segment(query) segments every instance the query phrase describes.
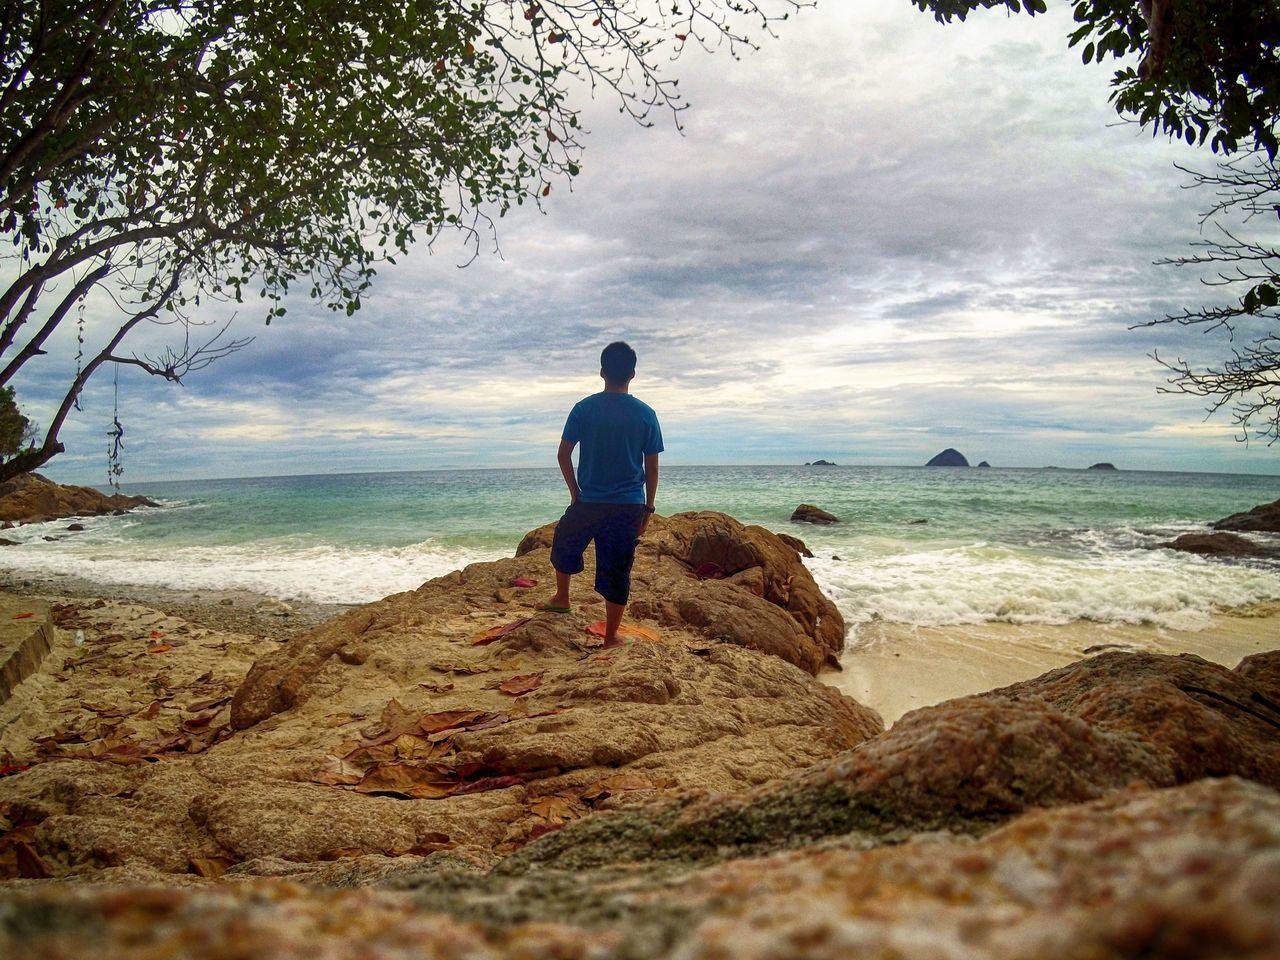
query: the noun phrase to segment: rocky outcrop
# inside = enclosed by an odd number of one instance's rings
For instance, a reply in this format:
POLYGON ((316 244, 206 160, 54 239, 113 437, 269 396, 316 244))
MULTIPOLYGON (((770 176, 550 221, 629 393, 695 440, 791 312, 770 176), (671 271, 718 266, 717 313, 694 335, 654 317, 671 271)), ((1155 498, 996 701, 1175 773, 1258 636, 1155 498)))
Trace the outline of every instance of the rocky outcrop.
POLYGON ((819 459, 814 461, 805 463, 805 466, 837 466, 837 463, 823 459, 819 459))
POLYGON ((839 523, 839 518, 825 510, 816 506, 802 503, 795 509, 790 517, 790 522, 810 523, 820 525, 831 525, 839 523))
POLYGON ((1098 471, 1116 471, 1117 469, 1113 463, 1107 462, 1097 462, 1088 467, 1087 470, 1098 471))
POLYGON ((1161 543, 1159 547, 1206 556, 1229 557, 1257 557, 1278 553, 1275 549, 1265 547, 1250 540, 1233 533, 1218 532, 1214 533, 1191 533, 1181 535, 1172 541, 1161 543))
POLYGON ((1280 500, 1257 506, 1246 512, 1234 514, 1213 523, 1212 527, 1218 530, 1248 532, 1280 533, 1280 500))
POLYGON ((952 448, 947 448, 929 460, 926 466, 935 467, 968 467, 969 464, 966 458, 959 452, 952 448))
POLYGON ((107 495, 90 487, 62 485, 34 473, 19 476, 0 484, 0 520, 16 523, 40 522, 75 516, 92 516, 128 510, 141 506, 156 506, 154 502, 146 498, 115 494, 107 495))
POLYGON ((977 466, 978 468, 989 469, 991 466, 989 462, 985 460, 979 462, 977 466))

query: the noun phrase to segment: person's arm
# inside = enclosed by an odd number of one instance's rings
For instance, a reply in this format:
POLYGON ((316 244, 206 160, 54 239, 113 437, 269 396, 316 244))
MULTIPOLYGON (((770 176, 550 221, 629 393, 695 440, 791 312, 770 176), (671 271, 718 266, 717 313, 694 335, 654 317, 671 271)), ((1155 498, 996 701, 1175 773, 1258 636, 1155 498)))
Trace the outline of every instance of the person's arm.
MULTIPOLYGON (((644 457, 646 497, 646 507, 654 508, 656 501, 656 495, 659 483, 659 454, 649 454, 644 457)), ((643 534, 647 528, 652 512, 646 511, 642 520, 639 531, 639 535, 643 534)))
POLYGON ((580 491, 574 470, 572 455, 576 442, 561 439, 557 455, 557 461, 571 497, 571 503, 577 503, 580 491))

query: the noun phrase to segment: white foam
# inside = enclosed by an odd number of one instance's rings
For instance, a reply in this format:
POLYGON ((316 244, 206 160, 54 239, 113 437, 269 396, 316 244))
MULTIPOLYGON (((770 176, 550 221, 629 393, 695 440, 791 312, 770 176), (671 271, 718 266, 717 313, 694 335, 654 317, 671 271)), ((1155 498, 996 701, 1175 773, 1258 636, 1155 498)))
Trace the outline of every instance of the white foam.
POLYGON ((1157 625, 1180 630, 1198 630, 1208 627, 1213 610, 1280 598, 1280 572, 1237 564, 1227 564, 1169 551, 1136 550, 1054 555, 979 543, 846 561, 818 559, 807 561, 821 587, 833 598, 850 625, 878 619, 920 626, 935 626, 992 622, 1061 624, 1082 620, 1157 625))
POLYGON ((395 548, 359 548, 307 543, 289 537, 234 546, 165 547, 109 536, 90 537, 88 528, 73 541, 44 542, 38 534, 21 546, 6 547, 0 559, 12 569, 33 574, 74 576, 97 582, 169 587, 177 589, 246 589, 277 597, 350 604, 370 602, 393 593, 416 588, 424 582, 479 560, 494 560, 510 552, 466 550, 441 546, 431 541, 395 548))

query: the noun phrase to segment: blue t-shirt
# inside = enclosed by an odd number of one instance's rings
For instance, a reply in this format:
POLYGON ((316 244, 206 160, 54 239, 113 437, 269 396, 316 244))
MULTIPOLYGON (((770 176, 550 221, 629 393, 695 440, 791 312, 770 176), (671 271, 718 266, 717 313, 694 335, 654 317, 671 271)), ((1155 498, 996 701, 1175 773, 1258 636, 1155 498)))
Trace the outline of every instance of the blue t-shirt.
POLYGON ((629 394, 604 391, 587 397, 575 404, 568 417, 562 435, 563 440, 580 444, 577 474, 581 502, 640 504, 646 503, 644 456, 661 453, 664 448, 658 419, 652 408, 629 394))

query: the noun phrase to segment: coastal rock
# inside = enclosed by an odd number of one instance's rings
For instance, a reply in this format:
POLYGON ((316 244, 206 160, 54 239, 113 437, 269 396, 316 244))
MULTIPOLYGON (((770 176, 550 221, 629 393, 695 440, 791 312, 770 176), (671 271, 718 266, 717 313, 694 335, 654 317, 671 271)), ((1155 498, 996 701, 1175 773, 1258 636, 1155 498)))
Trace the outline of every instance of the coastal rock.
POLYGON ((968 467, 969 464, 966 458, 959 452, 952 448, 947 448, 929 460, 926 466, 935 467, 968 467))
POLYGON ((545 577, 550 560, 540 547, 518 558, 480 563, 338 617, 282 645, 200 635, 185 625, 147 616, 103 620, 107 606, 60 609, 59 627, 85 631, 84 672, 75 651, 50 656, 12 709, 19 725, 4 725, 4 764, 26 768, 0 782, 0 876, 100 877, 112 870, 133 878, 276 869, 279 860, 310 864, 354 857, 419 858, 441 851, 481 866, 576 818, 682 792, 731 793, 794 774, 883 731, 879 716, 814 678, 827 653, 823 598, 792 548, 767 532, 714 513, 655 520, 634 573, 636 615, 623 626, 627 646, 602 653, 596 627, 605 609, 583 583, 570 615, 536 611, 540 592, 511 590, 512 581, 545 577), (713 563, 723 578, 700 580, 692 571, 713 563), (53 699, 45 714, 33 699, 42 690, 53 699))
POLYGON ((941 829, 980 834, 1029 810, 1094 800, 1138 783, 1165 788, 1207 777, 1242 776, 1275 790, 1280 784, 1280 703, 1268 697, 1280 667, 1279 651, 1253 657, 1239 672, 1190 656, 1108 653, 987 694, 964 698, 910 712, 884 733, 796 777, 731 797, 713 797, 682 807, 652 808, 643 822, 637 814, 613 827, 608 819, 572 826, 524 855, 552 865, 567 857, 572 864, 658 859, 716 859, 730 846, 742 856, 768 853, 790 845, 837 836, 882 843, 884 838, 941 829))
POLYGON ((1098 471, 1116 471, 1117 469, 1113 463, 1107 462, 1097 462, 1088 467, 1087 470, 1098 471))
POLYGON ((795 509, 790 517, 791 522, 799 522, 823 525, 831 525, 839 522, 839 518, 825 510, 813 505, 802 503, 795 509))
POLYGON ((1280 533, 1280 499, 1266 504, 1259 505, 1248 511, 1231 515, 1215 522, 1211 526, 1217 530, 1249 532, 1280 533))
POLYGON ((805 466, 838 466, 834 462, 823 459, 819 459, 811 462, 806 462, 805 466))
POLYGON ((788 546, 795 550, 800 556, 813 559, 814 555, 804 542, 799 538, 786 534, 778 534, 779 539, 788 546))
POLYGON ((0 518, 18 523, 40 522, 70 517, 108 514, 118 510, 128 510, 140 506, 156 506, 154 502, 144 497, 134 497, 117 494, 107 495, 90 487, 61 485, 35 473, 21 475, 0 484, 0 518))
POLYGON ((989 462, 985 460, 979 462, 977 466, 979 468, 990 468, 991 466, 989 462))
POLYGON ((1234 533, 1218 532, 1214 533, 1191 533, 1181 535, 1172 541, 1161 543, 1158 547, 1208 556, 1239 557, 1263 556, 1276 551, 1264 547, 1234 533))
POLYGON ((1134 957, 1212 957, 1265 960, 1280 950, 1280 915, 1272 908, 1280 874, 1280 798, 1273 792, 1231 777, 1162 791, 1127 790, 1099 801, 1032 813, 977 840, 937 835, 881 847, 808 849, 699 867, 675 861, 643 870, 596 869, 480 872, 444 855, 348 858, 313 865, 261 860, 264 872, 311 878, 320 888, 276 880, 203 881, 169 889, 40 884, 9 891, 3 899, 0 949, 13 956, 126 958, 184 956, 216 960, 253 956, 297 960, 333 956, 483 957, 498 960, 535 957, 666 958, 673 960, 882 957, 912 960, 963 957, 973 960, 1130 960, 1134 957))

